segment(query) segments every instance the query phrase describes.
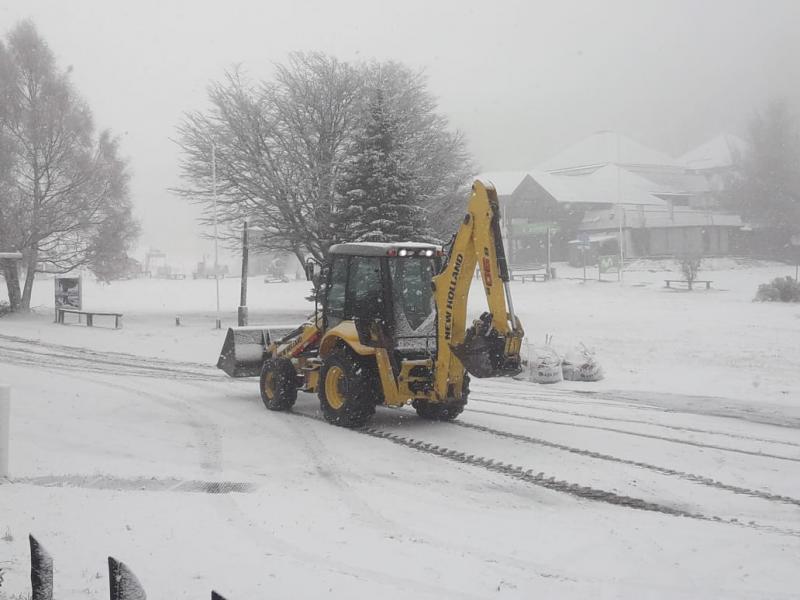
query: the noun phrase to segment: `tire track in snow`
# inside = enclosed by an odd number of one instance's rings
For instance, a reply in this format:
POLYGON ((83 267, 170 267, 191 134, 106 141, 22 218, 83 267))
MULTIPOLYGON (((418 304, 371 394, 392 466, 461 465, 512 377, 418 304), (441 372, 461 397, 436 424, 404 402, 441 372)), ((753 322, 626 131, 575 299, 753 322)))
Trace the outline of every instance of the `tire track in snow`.
POLYGON ((0 339, 13 345, 0 345, 0 357, 7 363, 25 366, 44 366, 50 368, 59 368, 67 370, 80 370, 100 373, 125 374, 161 378, 207 380, 219 381, 225 379, 214 371, 214 367, 191 363, 183 363, 137 356, 124 353, 110 352, 102 353, 75 347, 52 345, 0 335, 0 339))
MULTIPOLYGON (((796 537, 800 537, 800 530, 788 529, 770 525, 759 524, 754 521, 744 522, 734 518, 723 518, 690 511, 664 504, 578 484, 548 476, 544 473, 509 463, 458 451, 428 442, 367 426, 363 428, 351 430, 357 433, 386 441, 433 456, 483 469, 488 471, 505 475, 511 478, 553 491, 567 494, 581 499, 595 501, 626 508, 658 513, 676 517, 684 517, 707 522, 714 522, 796 537)), ((324 422, 323 417, 300 412, 294 410, 291 414, 311 420, 324 422)))
MULTIPOLYGON (((226 381, 212 366, 197 363, 158 359, 117 352, 100 352, 78 347, 47 343, 18 337, 0 334, 0 340, 57 351, 57 354, 32 350, 20 350, 0 346, 0 357, 3 351, 16 352, 17 356, 5 356, 13 363, 27 365, 46 364, 50 366, 57 366, 43 359, 64 359, 72 364, 60 364, 65 368, 76 367, 80 370, 91 370, 97 372, 119 373, 118 367, 124 368, 127 374, 156 377, 167 375, 175 379, 226 381), (41 361, 28 358, 31 354, 41 357, 41 361)), ((800 443, 680 426, 656 423, 645 420, 608 417, 558 409, 530 406, 478 397, 473 394, 471 398, 478 401, 524 409, 537 410, 614 422, 642 424, 676 430, 724 436, 773 444, 800 447, 800 443)), ((587 428, 600 427, 566 422, 537 419, 541 422, 587 428)), ((519 386, 501 382, 503 387, 515 393, 524 393, 530 395, 530 390, 519 390, 519 386)), ((551 390, 548 394, 555 392, 566 399, 573 400, 569 392, 562 390, 551 390)), ((655 438, 679 443, 700 444, 694 442, 664 437, 655 438)), ((607 429, 614 432, 646 436, 650 435, 615 429, 607 429)), ((715 449, 748 452, 724 447, 708 446, 715 449)), ((554 402, 554 400, 537 397, 532 400, 554 402)), ((596 406, 596 403, 580 400, 581 404, 596 406)), ((753 453, 769 457, 782 458, 778 455, 753 453)), ((624 404, 625 407, 642 408, 632 404, 624 404)), ((782 457, 788 460, 800 461, 794 458, 782 457)))
MULTIPOLYGON (((412 589, 437 597, 449 597, 454 594, 474 600, 478 600, 480 596, 457 592, 445 586, 409 578, 391 571, 378 571, 365 569, 360 565, 331 557, 327 552, 311 550, 306 546, 294 543, 277 535, 254 521, 253 516, 245 512, 234 497, 228 492, 220 492, 221 484, 232 484, 247 487, 230 491, 254 492, 262 483, 189 480, 185 486, 205 486, 203 490, 189 489, 176 489, 167 491, 204 491, 217 494, 218 501, 228 507, 228 515, 239 530, 271 553, 281 553, 290 561, 299 565, 322 563, 330 572, 356 578, 370 576, 377 580, 384 580, 402 590, 412 589), (255 526, 257 533, 252 530, 255 526)), ((187 417, 189 425, 194 429, 200 443, 200 467, 212 476, 218 476, 224 471, 223 454, 224 447, 219 425, 215 417, 207 407, 190 402, 174 396, 146 390, 114 381, 103 381, 70 373, 69 376, 117 389, 122 389, 134 395, 151 400, 155 400, 187 417)), ((192 385, 190 380, 180 385, 192 385)))
MULTIPOLYGON (((67 369, 88 370, 95 372, 118 374, 121 367, 127 375, 161 377, 168 376, 174 379, 188 379, 208 381, 230 381, 214 372, 210 366, 187 362, 165 361, 123 353, 109 352, 101 353, 82 348, 38 342, 17 337, 0 334, 0 340, 5 340, 16 344, 32 346, 58 351, 58 354, 28 350, 18 350, 0 346, 0 356, 12 363, 27 366, 46 365, 52 367, 60 366, 67 369)), ((481 412, 505 417, 573 427, 595 429, 693 446, 791 461, 800 463, 800 459, 781 455, 757 452, 669 437, 630 431, 622 429, 515 415, 470 409, 470 413, 481 412)), ((640 422, 634 419, 627 420, 608 417, 598 417, 563 410, 567 414, 617 422, 640 422)), ((736 435, 658 424, 642 421, 643 424, 737 437, 736 435)), ((517 408, 534 408, 477 397, 478 401, 507 405, 517 408)), ((750 439, 767 443, 783 444, 779 441, 742 436, 742 439, 750 439)), ((563 412, 556 409, 535 408, 555 412, 563 412)), ((799 447, 800 445, 788 442, 784 444, 799 447)), ((510 390, 518 386, 504 385, 510 390)))
POLYGON ((800 463, 800 458, 790 457, 782 455, 760 452, 688 440, 633 431, 611 427, 567 422, 505 413, 482 410, 472 408, 469 412, 519 420, 566 426, 587 429, 591 429, 651 439, 701 448, 718 450, 759 457, 800 463))
MULTIPOLYGON (((554 491, 559 491, 582 498, 638 509, 742 525, 737 519, 724 520, 718 517, 708 517, 673 507, 566 482, 539 473, 533 477, 531 470, 481 457, 476 457, 377 429, 367 428, 358 431, 424 452, 505 474, 554 491)), ((195 371, 163 366, 163 362, 182 367, 212 369, 199 364, 161 361, 154 368, 154 363, 159 360, 112 352, 100 353, 75 347, 44 344, 0 334, 0 339, 52 349, 61 349, 79 356, 67 356, 63 354, 35 353, 39 358, 25 360, 24 351, 19 351, 14 355, 20 364, 35 366, 64 367, 69 370, 90 371, 108 374, 120 374, 119 370, 105 367, 122 367, 124 374, 163 378, 165 372, 177 375, 176 379, 230 381, 225 378, 202 376, 195 371), (44 358, 77 361, 67 365, 45 361, 44 358), (128 361, 142 364, 142 369, 131 369, 128 361), (102 367, 97 367, 96 357, 102 357, 102 367), (118 357, 112 361, 107 357, 118 357)), ((727 484, 702 476, 615 457, 577 448, 566 447, 559 448, 557 444, 486 427, 454 421, 454 425, 476 428, 497 436, 542 445, 554 444, 551 447, 597 459, 618 462, 689 480, 693 482, 740 494, 772 501, 796 504, 800 501, 794 498, 727 484)), ((472 409, 470 412, 517 419, 604 430, 618 433, 648 437, 665 441, 743 453, 763 457, 799 461, 791 458, 685 441, 674 438, 635 433, 619 429, 546 420, 472 409)), ((755 527, 796 535, 800 532, 764 525, 755 527)), ((191 406, 184 402, 177 403, 161 395, 162 400, 181 405, 191 412, 191 406)), ((321 417, 295 412, 299 416, 324 422, 321 417)), ((218 468, 218 454, 205 467, 218 468)), ((144 393, 134 388, 128 389, 135 393, 144 393)), ((0 356, 9 348, 0 348, 0 356)))
POLYGON ((779 419, 771 414, 753 410, 754 406, 745 406, 745 401, 709 396, 697 396, 666 393, 620 390, 587 390, 575 389, 567 390, 550 388, 545 391, 532 388, 531 382, 517 380, 516 384, 505 382, 493 382, 492 387, 497 390, 505 390, 518 395, 526 395, 526 400, 544 403, 616 407, 644 412, 671 413, 730 419, 763 425, 792 429, 800 429, 800 417, 782 415, 779 419), (665 399, 704 401, 715 403, 724 402, 724 405, 699 407, 691 404, 664 404, 665 399), (591 398, 591 402, 580 398, 591 398))
POLYGON ((256 486, 248 482, 230 481, 208 481, 193 479, 182 479, 174 477, 121 477, 104 474, 99 475, 45 475, 26 477, 18 477, 8 480, 12 484, 25 484, 43 487, 71 487, 87 489, 118 491, 151 491, 201 493, 214 494, 247 493, 254 491, 256 486))
POLYGON ((0 334, 0 339, 13 343, 38 347, 58 352, 57 356, 62 356, 66 353, 78 356, 83 356, 95 359, 105 359, 109 356, 113 356, 142 365, 146 364, 158 368, 162 368, 162 363, 167 362, 176 367, 181 367, 185 369, 212 369, 208 364, 171 360, 164 360, 157 357, 150 357, 115 351, 97 351, 82 347, 58 344, 3 334, 0 334))
POLYGON ((800 499, 792 497, 725 483, 712 478, 669 468, 579 448, 521 434, 512 433, 463 421, 453 421, 452 425, 484 432, 499 437, 564 451, 574 454, 611 462, 633 466, 665 475, 678 477, 692 482, 742 495, 794 505, 800 507, 800 499))
POLYGON ((677 425, 665 424, 643 419, 635 419, 620 417, 613 417, 566 410, 519 404, 512 402, 491 399, 470 394, 470 402, 474 401, 517 408, 524 410, 538 411, 575 416, 598 420, 625 423, 639 424, 673 430, 730 437, 736 439, 756 441, 770 444, 790 446, 800 448, 800 443, 746 435, 742 434, 677 425))

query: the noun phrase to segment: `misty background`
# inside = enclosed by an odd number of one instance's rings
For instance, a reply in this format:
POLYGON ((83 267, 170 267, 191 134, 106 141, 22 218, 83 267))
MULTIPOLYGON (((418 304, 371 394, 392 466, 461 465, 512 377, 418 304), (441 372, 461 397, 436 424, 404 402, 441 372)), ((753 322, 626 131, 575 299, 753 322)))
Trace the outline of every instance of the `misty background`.
POLYGON ((179 184, 178 148, 171 140, 184 111, 207 108, 206 87, 237 64, 254 78, 269 78, 274 63, 283 62, 291 51, 318 50, 345 60, 396 60, 425 71, 442 113, 465 134, 478 166, 487 171, 530 169, 568 145, 600 129, 616 130, 675 157, 722 131, 745 135, 748 120, 771 99, 783 99, 792 107, 800 107, 800 3, 791 0, 755 1, 662 1, 552 2, 498 1, 491 5, 469 1, 408 1, 394 4, 362 1, 267 3, 250 0, 233 0, 224 4, 203 2, 7 0, 0 7, 0 23, 5 33, 23 18, 31 18, 63 68, 72 67, 72 80, 93 110, 98 128, 110 128, 121 137, 121 149, 131 165, 131 196, 143 228, 137 258, 150 246, 166 251, 172 262, 192 263, 213 252, 211 242, 200 239, 199 209, 168 191, 179 184))

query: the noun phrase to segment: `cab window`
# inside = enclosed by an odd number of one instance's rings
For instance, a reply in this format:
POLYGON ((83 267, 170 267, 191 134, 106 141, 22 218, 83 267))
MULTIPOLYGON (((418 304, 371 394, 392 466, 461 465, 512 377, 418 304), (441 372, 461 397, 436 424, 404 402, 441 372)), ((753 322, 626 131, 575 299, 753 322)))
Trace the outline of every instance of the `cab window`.
POLYGON ((369 318, 383 315, 383 288, 381 276, 381 259, 377 257, 351 257, 351 261, 348 280, 347 303, 347 309, 346 313, 348 317, 362 317, 369 318))
POLYGON ((326 327, 333 327, 339 323, 344 318, 345 300, 345 294, 347 278, 347 256, 340 256, 333 259, 331 267, 330 281, 327 289, 325 309, 326 327))

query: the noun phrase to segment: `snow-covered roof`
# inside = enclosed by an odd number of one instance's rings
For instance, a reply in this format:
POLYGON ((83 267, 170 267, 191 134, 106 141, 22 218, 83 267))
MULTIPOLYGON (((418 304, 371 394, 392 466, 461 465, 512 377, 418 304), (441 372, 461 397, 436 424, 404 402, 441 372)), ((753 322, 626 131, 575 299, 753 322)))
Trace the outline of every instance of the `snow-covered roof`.
POLYGON ((577 142, 536 167, 539 171, 559 171, 583 169, 610 164, 633 165, 648 165, 664 167, 680 167, 679 163, 669 156, 656 150, 647 147, 624 135, 610 131, 599 131, 577 142))
MULTIPOLYGON (((557 175, 540 171, 531 171, 526 174, 559 203, 580 204, 613 204, 620 203, 639 205, 667 206, 667 202, 652 194, 658 186, 643 177, 615 165, 606 165, 587 175, 557 175)), ((521 198, 522 190, 515 197, 521 198)))
POLYGON ((390 243, 380 242, 369 242, 347 243, 337 244, 330 247, 329 254, 340 254, 362 256, 386 256, 390 250, 394 250, 399 251, 403 249, 412 251, 427 250, 432 250, 435 252, 441 250, 441 246, 426 243, 414 242, 403 242, 390 243))
POLYGON ((613 164, 609 164, 598 169, 589 175, 579 178, 586 182, 605 203, 618 203, 640 205, 649 205, 666 206, 666 202, 653 194, 659 192, 659 186, 649 179, 613 164))
POLYGON ((744 140, 734 134, 721 134, 689 151, 677 159, 680 164, 691 170, 705 170, 731 167, 746 151, 749 146, 744 140))
POLYGON ((526 171, 490 171, 476 175, 473 179, 477 179, 485 183, 489 183, 493 184, 499 196, 504 196, 511 195, 516 188, 522 181, 526 175, 526 171))

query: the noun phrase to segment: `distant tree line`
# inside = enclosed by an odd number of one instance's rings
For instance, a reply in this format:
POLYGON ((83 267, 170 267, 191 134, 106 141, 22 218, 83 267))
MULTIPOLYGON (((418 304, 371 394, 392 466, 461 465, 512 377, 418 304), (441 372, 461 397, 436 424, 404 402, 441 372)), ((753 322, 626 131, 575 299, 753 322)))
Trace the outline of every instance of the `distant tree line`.
POLYGON ((118 143, 109 131, 95 132, 91 110, 70 82, 70 70, 59 69, 53 54, 30 21, 23 21, 8 33, 4 42, 0 42, 0 251, 20 251, 23 255, 21 266, 10 260, 0 261, 12 311, 29 310, 35 273, 40 269, 64 273, 80 267, 88 267, 101 279, 110 279, 127 265, 127 251, 138 236, 138 224, 133 220, 128 190, 128 173, 125 161, 120 158, 118 143), (25 277, 20 285, 21 270, 25 277))
POLYGON ((789 249, 792 236, 800 234, 800 123, 797 116, 786 102, 773 101, 763 110, 755 114, 749 125, 748 136, 748 149, 740 159, 739 164, 727 186, 726 197, 729 207, 742 215, 743 220, 757 230, 765 233, 758 237, 768 240, 766 251, 775 256, 786 257, 791 253, 789 249))
POLYGON ((323 260, 330 245, 344 241, 392 241, 448 238, 461 214, 472 166, 463 135, 451 129, 446 118, 437 112, 437 103, 427 87, 425 75, 396 62, 351 64, 320 53, 297 53, 276 67, 273 79, 253 82, 237 69, 209 87, 210 109, 187 113, 178 127, 177 141, 182 151, 182 175, 186 185, 175 192, 202 205, 206 224, 214 219, 212 168, 217 182, 217 219, 235 237, 244 219, 260 228, 258 244, 264 249, 288 251, 302 260, 309 255, 323 260))

